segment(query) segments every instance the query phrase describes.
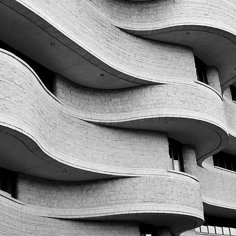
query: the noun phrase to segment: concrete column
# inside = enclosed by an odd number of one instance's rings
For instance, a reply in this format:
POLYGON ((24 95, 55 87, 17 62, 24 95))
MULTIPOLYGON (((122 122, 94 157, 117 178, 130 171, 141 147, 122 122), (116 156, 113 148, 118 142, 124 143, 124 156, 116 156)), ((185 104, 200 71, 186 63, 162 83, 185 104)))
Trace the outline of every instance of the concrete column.
POLYGON ((65 79, 61 76, 57 74, 55 75, 54 90, 54 95, 60 100, 65 102, 68 97, 68 93, 69 93, 68 89, 68 85, 69 81, 68 84, 65 79))
POLYGON ((203 162, 208 164, 214 166, 213 157, 212 156, 208 158, 203 162))
POLYGON ((224 97, 228 98, 228 99, 232 100, 232 96, 230 88, 228 87, 229 88, 225 89, 224 94, 223 92, 224 97))
POLYGON ((208 84, 213 88, 219 92, 221 95, 222 93, 219 77, 218 70, 214 67, 208 67, 207 72, 207 76, 208 84))
POLYGON ((197 166, 196 155, 194 147, 190 145, 183 145, 182 151, 183 159, 184 170, 185 172, 190 174, 194 176, 197 171, 197 166))

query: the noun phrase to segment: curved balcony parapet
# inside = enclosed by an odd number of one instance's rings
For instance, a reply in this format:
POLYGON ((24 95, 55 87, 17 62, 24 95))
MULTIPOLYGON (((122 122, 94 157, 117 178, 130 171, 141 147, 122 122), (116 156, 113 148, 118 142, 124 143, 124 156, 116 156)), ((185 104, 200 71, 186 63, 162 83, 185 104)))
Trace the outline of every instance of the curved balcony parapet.
POLYGON ((78 113, 72 113, 44 88, 35 73, 24 63, 12 54, 5 51, 1 50, 0 57, 0 64, 3 69, 0 70, 1 76, 0 86, 1 90, 0 101, 0 110, 1 138, 0 147, 4 155, 1 156, 1 162, 3 166, 17 171, 49 178, 64 179, 88 179, 95 178, 121 175, 128 176, 150 173, 154 173, 160 169, 166 169, 170 168, 171 164, 168 152, 168 142, 165 133, 138 131, 139 137, 137 140, 137 131, 110 128, 98 126, 81 120, 78 113), (18 152, 24 152, 19 159, 18 152), (13 143, 15 148, 11 149, 13 143))
POLYGON ((227 144, 227 145, 224 150, 232 155, 236 155, 236 117, 236 103, 230 98, 224 97, 224 101, 225 113, 227 124, 229 135, 229 141, 227 144))
POLYGON ((236 191, 236 173, 231 173, 226 170, 226 171, 221 169, 215 168, 213 166, 205 164, 205 168, 199 170, 200 173, 198 174, 200 183, 201 183, 202 192, 202 196, 203 200, 206 204, 221 208, 230 209, 235 213, 236 211, 236 201, 235 197, 236 191))
POLYGON ((114 25, 123 29, 130 33, 147 38, 165 42, 175 43, 191 47, 197 56, 204 60, 207 65, 215 65, 219 69, 222 88, 225 89, 236 80, 235 66, 236 60, 235 46, 236 42, 236 21, 235 12, 236 4, 234 0, 224 1, 219 0, 208 2, 195 0, 191 1, 186 0, 180 1, 158 1, 134 3, 128 1, 118 2, 114 0, 97 1, 93 0, 92 3, 96 9, 114 25))
MULTIPOLYGON (((54 97, 50 96, 45 90, 35 73, 24 63, 12 54, 2 51, 0 59, 3 70, 1 70, 1 101, 0 105, 2 130, 1 135, 2 139, 1 148, 5 154, 1 159, 4 166, 17 171, 49 178, 64 179, 85 179, 103 178, 104 174, 108 176, 122 176, 143 175, 147 173, 155 173, 160 169, 168 169, 171 165, 168 150, 167 138, 165 132, 185 143, 195 144, 197 151, 199 163, 205 158, 223 148, 228 139, 222 113, 222 101, 214 91, 200 85, 192 85, 184 89, 176 85, 165 85, 153 87, 146 87, 130 91, 127 95, 139 100, 139 106, 133 106, 139 109, 136 114, 121 100, 124 107, 127 111, 122 114, 121 110, 117 110, 112 122, 108 120, 113 116, 107 114, 109 119, 101 122, 111 125, 122 127, 157 130, 163 133, 139 131, 139 139, 136 138, 137 131, 101 127, 81 120, 82 112, 73 110, 62 104, 54 97), (137 91, 148 95, 143 101, 138 99, 137 91), (17 150, 24 150, 23 161, 19 159, 17 150), (179 92, 186 94, 187 99, 175 96, 179 92), (5 142, 14 144, 17 148, 10 150, 11 145, 5 145, 5 142), (117 119, 117 112, 123 115, 122 120, 117 119), (10 152, 11 163, 6 162, 10 152), (197 101, 194 106, 188 99, 197 101), (165 107, 167 101, 172 110, 165 107), (217 118, 211 114, 218 114, 217 118), (205 139, 212 141, 207 143, 205 139), (130 159, 127 161, 127 154, 130 159), (164 92, 160 91, 160 87, 164 92)), ((111 108, 123 93, 115 93, 111 108)), ((104 92, 102 99, 109 100, 111 95, 107 96, 104 92)), ((93 101, 99 103, 99 98, 93 101)), ((83 104, 89 107, 89 102, 83 104)))
POLYGON ((66 107, 70 107, 69 112, 79 112, 81 119, 92 122, 102 124, 119 127, 153 130, 165 132, 170 136, 175 138, 183 143, 195 145, 197 152, 199 163, 212 153, 215 153, 225 146, 228 140, 227 133, 222 96, 215 90, 208 86, 203 85, 202 83, 182 84, 168 84, 148 86, 143 87, 109 91, 105 90, 96 90, 82 87, 74 84, 63 79, 58 78, 56 84, 56 94, 58 98, 66 107))
MULTIPOLYGON (((65 3, 58 4, 54 1, 40 1, 42 2, 22 0, 15 3, 14 6, 6 1, 0 1, 8 7, 1 13, 2 21, 11 15, 15 25, 21 24, 20 19, 15 22, 15 18, 20 18, 19 14, 33 23, 37 30, 43 29, 37 33, 40 35, 46 33, 50 35, 46 42, 41 46, 45 49, 44 53, 48 57, 43 59, 44 55, 38 54, 36 49, 33 56, 43 63, 47 62, 46 66, 67 78, 89 87, 104 88, 118 88, 169 82, 192 83, 191 79, 196 79, 196 74, 192 50, 186 47, 171 45, 150 41, 133 36, 122 31, 110 23, 106 18, 102 17, 89 1, 71 1, 69 6, 65 3), (47 45, 49 40, 54 41, 56 49, 55 51, 47 45), (55 60, 55 54, 57 59, 61 60, 55 60), (10 11, 7 15, 6 11, 10 11)), ((24 40, 19 37, 17 46, 25 48, 24 40)), ((11 33, 3 31, 4 37, 9 38, 11 33)), ((39 42, 35 41, 31 46, 34 48, 39 42)), ((27 22, 22 22, 23 27, 21 27, 23 31, 27 22)), ((36 30, 30 23, 31 30, 36 30)), ((26 37, 27 31, 21 34, 26 37)))
POLYGON ((87 183, 63 183, 41 180, 37 178, 33 178, 23 177, 19 178, 19 199, 26 204, 25 208, 29 214, 35 214, 46 217, 59 218, 95 220, 137 220, 143 223, 159 226, 164 222, 170 228, 172 232, 178 233, 188 229, 194 228, 201 224, 203 219, 201 196, 198 182, 190 176, 167 172, 163 172, 161 175, 111 180, 89 182, 87 183))
POLYGON ((204 205, 204 213, 211 215, 216 215, 220 217, 228 217, 235 218, 236 206, 236 201, 235 197, 236 189, 236 173, 215 167, 210 164, 204 163, 204 168, 194 165, 194 154, 191 158, 191 151, 185 159, 185 171, 190 174, 197 177, 199 181, 201 188, 201 192, 202 198, 204 205))
MULTIPOLYGON (((2 235, 35 235, 39 236, 52 235, 67 235, 74 236, 83 234, 88 235, 101 236, 99 235, 108 236, 122 235, 127 236, 140 236, 139 227, 137 223, 129 222, 87 222, 71 221, 59 219, 44 217, 35 214, 34 210, 29 210, 29 207, 27 207, 21 202, 7 196, 0 191, 0 209, 1 207, 0 217, 1 221, 0 222, 1 231, 0 231, 2 235), (30 211, 32 213, 26 213, 30 211)), ((50 211, 49 207, 47 211, 50 211)))
POLYGON ((231 99, 227 99, 229 98, 224 97, 224 103, 225 113, 227 124, 229 131, 230 134, 234 137, 236 137, 236 103, 231 99))

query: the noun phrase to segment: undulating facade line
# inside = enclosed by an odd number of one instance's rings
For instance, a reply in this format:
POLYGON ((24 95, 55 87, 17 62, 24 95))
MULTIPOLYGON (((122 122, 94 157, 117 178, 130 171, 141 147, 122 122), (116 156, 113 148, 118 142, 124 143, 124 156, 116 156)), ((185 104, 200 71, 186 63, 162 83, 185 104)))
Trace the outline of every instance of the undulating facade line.
POLYGON ((194 236, 203 234, 236 236, 236 2, 232 0, 174 0, 22 0, 0 0, 0 178, 0 235, 75 236, 79 235, 108 236, 158 236, 171 235, 194 236))

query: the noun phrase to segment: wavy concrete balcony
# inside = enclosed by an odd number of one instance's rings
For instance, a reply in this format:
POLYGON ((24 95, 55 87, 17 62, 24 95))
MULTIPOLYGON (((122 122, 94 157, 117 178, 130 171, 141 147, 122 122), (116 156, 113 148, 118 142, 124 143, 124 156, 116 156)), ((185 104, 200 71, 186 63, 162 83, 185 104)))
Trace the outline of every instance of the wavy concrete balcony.
POLYGON ((219 216, 217 217, 236 219, 235 210, 236 212, 236 201, 235 197, 236 191, 236 176, 235 172, 224 169, 218 167, 214 167, 213 164, 205 163, 204 161, 203 167, 196 166, 196 160, 195 151, 190 149, 186 151, 185 150, 184 155, 185 171, 190 174, 197 177, 199 181, 201 188, 201 193, 204 206, 204 212, 206 215, 219 216))
POLYGON ((224 104, 226 117, 228 130, 229 130, 229 141, 226 147, 225 146, 225 151, 233 155, 236 155, 236 127, 236 116, 235 118, 236 112, 236 103, 230 99, 224 97, 224 104))
POLYGON ((202 188, 202 195, 203 193, 202 199, 204 203, 204 210, 207 214, 211 215, 215 215, 223 217, 227 217, 235 219, 236 205, 235 195, 236 193, 236 174, 233 172, 218 168, 214 168, 211 166, 206 166, 206 168, 201 170, 198 175, 200 179, 202 188))
POLYGON ((156 1, 139 3, 126 1, 119 2, 114 0, 97 1, 93 0, 93 4, 96 9, 113 24, 133 34, 147 38, 165 42, 175 43, 193 48, 194 53, 210 66, 215 66, 219 69, 221 82, 223 89, 235 82, 236 78, 235 66, 236 60, 236 26, 234 22, 236 22, 235 12, 236 4, 234 0, 224 1, 217 0, 208 2, 195 0, 191 1, 186 0, 170 1, 156 1))
MULTIPOLYGON (((167 169, 171 167, 167 146, 167 137, 161 133, 139 132, 139 139, 136 138, 136 131, 115 129, 97 126, 81 120, 82 112, 77 112, 64 106, 46 91, 33 71, 24 63, 12 54, 1 50, 0 58, 2 67, 1 72, 1 101, 0 105, 1 117, 1 136, 2 164, 7 167, 19 172, 50 178, 69 179, 84 179, 105 178, 97 173, 109 175, 138 175, 148 173, 155 173, 158 169, 167 169), (18 155, 20 151, 24 153, 20 160, 18 155), (11 150, 12 142, 16 148, 11 150), (129 161, 126 160, 129 155, 129 161)), ((140 111, 131 111, 129 105, 125 106, 126 112, 117 109, 116 114, 110 110, 114 119, 121 112, 122 119, 111 120, 108 114, 108 120, 102 120, 103 123, 114 123, 123 126, 151 129, 167 132, 183 141, 196 145, 198 153, 199 162, 209 155, 223 148, 227 139, 227 134, 225 130, 221 98, 213 91, 204 87, 200 88, 192 86, 192 90, 180 91, 185 93, 188 98, 178 100, 170 95, 175 91, 176 95, 180 87, 163 86, 164 95, 158 94, 156 102, 153 102, 153 97, 161 91, 157 88, 147 87, 132 91, 134 98, 142 91, 146 94, 152 91, 153 96, 143 99, 145 105, 136 106, 140 111), (193 107, 190 102, 184 105, 186 101, 196 99, 194 94, 200 98, 193 107), (168 104, 176 107, 171 113, 164 104, 169 100, 168 104), (164 98, 162 105, 157 107, 158 101, 164 98), (148 125, 139 125, 139 122, 143 122, 148 125), (217 118, 211 114, 220 114, 217 118), (169 99, 165 99, 166 91, 169 99), (144 106, 151 108, 142 110, 144 106), (205 99, 207 93, 210 99, 205 99), (201 88, 204 92, 201 96, 201 88), (209 138, 212 142, 206 142, 209 138), (137 125, 134 120, 138 120, 137 125)), ((114 95, 115 100, 124 93, 114 95)), ((92 107, 87 101, 84 106, 92 107)), ((106 108, 111 107, 115 104, 110 103, 106 108)), ((110 94, 102 98, 109 98, 110 94)), ((94 100, 99 102, 99 98, 94 100)))
POLYGON ((105 18, 91 5, 90 1, 70 1, 69 7, 65 1, 59 4, 53 1, 33 1, 21 0, 23 1, 0 1, 0 20, 5 23, 1 35, 2 40, 8 43, 15 48, 34 60, 69 79, 89 87, 104 88, 118 88, 129 87, 146 84, 173 82, 186 83, 190 83, 196 79, 196 74, 192 50, 186 47, 165 44, 142 39, 133 36, 122 31, 113 25, 105 18), (37 35, 37 37, 31 37, 31 35, 37 35), (20 28, 21 32, 17 33, 20 28))
POLYGON ((56 88, 56 94, 58 98, 66 107, 70 107, 75 110, 75 113, 79 112, 81 119, 111 126, 139 129, 155 130, 168 133, 168 136, 172 137, 186 144, 190 144, 195 146, 199 163, 205 158, 223 148, 226 144, 228 140, 222 98, 214 89, 201 83, 194 83, 190 85, 169 84, 149 86, 129 89, 108 91, 106 90, 97 90, 85 88, 69 82, 63 79, 58 78, 56 88))
POLYGON ((171 161, 167 150, 168 143, 166 135, 159 133, 141 131, 135 131, 102 127, 80 120, 79 113, 75 114, 64 106, 52 95, 46 90, 35 73, 22 61, 7 51, 1 50, 0 56, 1 78, 0 88, 1 90, 0 103, 1 143, 0 141, 1 159, 1 163, 4 167, 12 169, 18 172, 36 175, 47 178, 53 178, 66 180, 81 180, 116 176, 139 175, 155 173, 158 169, 167 169, 171 168, 171 161), (137 132, 140 135, 137 140, 137 132), (10 148, 14 145, 14 149, 10 148))
POLYGON ((139 228, 137 223, 129 222, 87 222, 71 221, 59 219, 52 219, 45 217, 39 216, 34 214, 32 209, 32 214, 28 213, 26 208, 23 203, 11 198, 4 193, 0 191, 0 205, 1 209, 0 216, 0 235, 13 235, 22 236, 20 235, 29 236, 34 235, 41 236, 62 235, 66 235, 75 236, 85 234, 83 235, 108 236, 122 235, 127 236, 140 236, 139 228))
POLYGON ((55 218, 98 220, 135 221, 158 226, 168 226, 174 234, 193 228, 202 223, 203 218, 201 197, 198 181, 189 175, 179 173, 163 171, 163 173, 158 176, 130 178, 82 183, 67 183, 51 181, 29 177, 19 177, 19 188, 18 199, 26 204, 24 210, 28 213, 46 217, 55 218))

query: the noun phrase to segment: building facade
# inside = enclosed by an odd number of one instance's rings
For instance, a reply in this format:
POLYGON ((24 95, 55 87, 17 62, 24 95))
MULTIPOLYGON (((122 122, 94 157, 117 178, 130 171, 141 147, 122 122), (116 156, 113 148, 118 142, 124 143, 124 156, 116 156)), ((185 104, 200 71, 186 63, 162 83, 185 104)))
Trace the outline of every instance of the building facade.
POLYGON ((176 235, 191 236, 203 234, 236 236, 236 24, 236 0, 145 0, 141 1, 127 0, 0 0, 0 159, 0 235, 75 236, 79 235, 102 236, 153 236, 176 235))

